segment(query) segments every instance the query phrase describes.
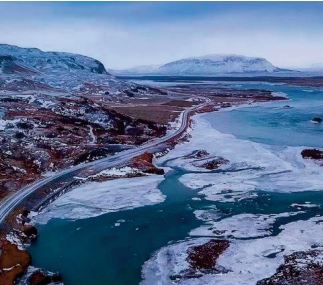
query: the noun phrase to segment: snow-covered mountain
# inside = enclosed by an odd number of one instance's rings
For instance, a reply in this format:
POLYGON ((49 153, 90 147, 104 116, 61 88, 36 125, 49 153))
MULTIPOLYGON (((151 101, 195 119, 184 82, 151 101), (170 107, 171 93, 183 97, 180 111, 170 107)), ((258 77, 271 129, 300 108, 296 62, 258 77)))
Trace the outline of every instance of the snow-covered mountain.
POLYGON ((62 52, 45 52, 35 48, 25 48, 4 44, 0 44, 0 66, 2 73, 22 73, 27 72, 36 73, 41 72, 43 73, 55 71, 66 72, 81 72, 79 71, 101 74, 107 74, 104 65, 99 61, 92 58, 81 55, 62 52))
POLYGON ((276 67, 267 60, 263 58, 253 57, 249 57, 238 55, 206 55, 208 56, 186 58, 174 61, 158 66, 153 66, 150 70, 147 66, 144 68, 135 68, 119 71, 112 71, 112 73, 119 74, 147 75, 151 74, 156 75, 181 75, 185 76, 200 75, 211 76, 215 75, 255 73, 263 73, 261 74, 273 73, 283 71, 287 71, 276 67))
POLYGON ((143 65, 141 66, 136 66, 128 69, 120 70, 109 69, 108 71, 112 74, 117 74, 115 75, 124 74, 145 74, 158 73, 158 71, 160 67, 160 65, 143 65))
POLYGON ((24 92, 29 91, 45 91, 71 94, 92 95, 109 95, 110 98, 122 98, 123 95, 133 97, 145 93, 155 93, 145 87, 140 86, 134 83, 126 82, 116 79, 113 75, 109 74, 103 64, 98 60, 82 55, 63 52, 45 52, 36 48, 23 48, 16 46, 4 44, 0 44, 0 91, 24 92))

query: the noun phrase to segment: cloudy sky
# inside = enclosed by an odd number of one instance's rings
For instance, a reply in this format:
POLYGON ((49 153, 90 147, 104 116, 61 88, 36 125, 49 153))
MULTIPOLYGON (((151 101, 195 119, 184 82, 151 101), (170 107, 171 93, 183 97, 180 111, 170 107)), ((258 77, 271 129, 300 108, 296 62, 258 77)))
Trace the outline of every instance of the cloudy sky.
POLYGON ((303 67, 315 64, 323 65, 323 3, 315 2, 266 2, 262 3, 248 2, 152 2, 113 2, 109 3, 61 2, 52 2, 8 3, 0 2, 0 42, 27 47, 36 47, 46 50, 64 51, 84 54, 99 59, 109 68, 125 68, 137 65, 158 64, 185 57, 217 53, 224 54, 238 54, 264 57, 279 67, 303 67))

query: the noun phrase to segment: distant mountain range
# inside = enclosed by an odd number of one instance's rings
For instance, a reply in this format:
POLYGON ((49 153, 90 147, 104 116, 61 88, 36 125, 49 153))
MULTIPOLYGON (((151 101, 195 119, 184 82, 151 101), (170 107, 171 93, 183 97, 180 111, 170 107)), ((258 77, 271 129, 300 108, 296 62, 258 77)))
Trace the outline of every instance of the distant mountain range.
POLYGON ((141 66, 123 70, 111 70, 110 73, 118 75, 158 75, 191 76, 204 76, 244 74, 268 74, 289 72, 293 72, 293 71, 276 67, 266 59, 257 57, 249 57, 238 55, 206 55, 208 56, 186 58, 174 61, 158 66, 155 65, 151 66, 141 66))

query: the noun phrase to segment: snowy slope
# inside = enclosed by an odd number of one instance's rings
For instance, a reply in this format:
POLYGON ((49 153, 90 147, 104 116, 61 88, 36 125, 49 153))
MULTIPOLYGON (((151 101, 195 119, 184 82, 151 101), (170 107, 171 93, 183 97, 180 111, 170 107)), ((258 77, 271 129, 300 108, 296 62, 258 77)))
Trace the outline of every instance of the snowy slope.
POLYGON ((249 57, 238 55, 206 55, 208 56, 186 58, 167 63, 158 67, 154 66, 149 70, 148 67, 142 68, 134 68, 127 70, 114 72, 117 74, 138 74, 171 75, 205 75, 209 76, 216 75, 252 73, 271 73, 285 71, 276 67, 264 58, 253 57, 249 57))
POLYGON ((233 55, 210 55, 208 56, 198 57, 192 58, 188 58, 168 63, 160 67, 159 69, 162 73, 183 74, 195 74, 193 75, 202 74, 225 73, 233 73, 256 72, 273 72, 278 69, 265 59, 261 58, 248 57, 233 55))
POLYGON ((83 95, 106 95, 110 98, 121 98, 122 96, 133 97, 140 96, 146 94, 152 94, 155 92, 147 87, 140 86, 134 83, 127 82, 117 79, 109 73, 101 62, 95 59, 85 56, 76 54, 61 52, 45 52, 36 48, 25 48, 4 44, 0 44, 0 92, 10 91, 15 92, 42 91, 83 95))
MULTIPOLYGON (((5 74, 7 66, 13 65, 32 70, 35 72, 50 72, 54 70, 62 72, 66 71, 73 72, 81 71, 102 74, 107 74, 103 64, 97 60, 92 58, 80 55, 62 52, 45 52, 35 48, 23 48, 16 46, 0 44, 0 63, 5 74)), ((7 73, 15 73, 15 70, 7 69, 7 73)))

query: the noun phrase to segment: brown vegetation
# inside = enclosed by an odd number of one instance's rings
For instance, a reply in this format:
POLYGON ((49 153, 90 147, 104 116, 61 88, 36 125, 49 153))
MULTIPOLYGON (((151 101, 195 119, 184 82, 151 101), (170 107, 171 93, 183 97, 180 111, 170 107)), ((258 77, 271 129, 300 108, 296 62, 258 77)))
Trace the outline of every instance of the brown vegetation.
POLYGON ((196 246, 189 248, 187 260, 192 268, 200 271, 209 270, 215 269, 217 260, 222 253, 229 247, 229 241, 225 240, 211 240, 203 245, 196 246))
POLYGON ((29 255, 26 250, 21 250, 15 245, 4 239, 0 240, 0 252, 1 250, 0 259, 0 285, 13 285, 15 280, 19 277, 23 275, 27 268, 31 264, 31 259, 29 255))
POLYGON ((133 158, 130 162, 130 166, 138 169, 145 173, 162 175, 164 174, 164 170, 160 168, 157 168, 153 163, 153 154, 147 152, 143 154, 133 158))

